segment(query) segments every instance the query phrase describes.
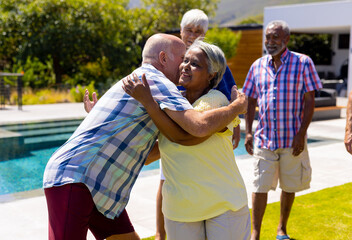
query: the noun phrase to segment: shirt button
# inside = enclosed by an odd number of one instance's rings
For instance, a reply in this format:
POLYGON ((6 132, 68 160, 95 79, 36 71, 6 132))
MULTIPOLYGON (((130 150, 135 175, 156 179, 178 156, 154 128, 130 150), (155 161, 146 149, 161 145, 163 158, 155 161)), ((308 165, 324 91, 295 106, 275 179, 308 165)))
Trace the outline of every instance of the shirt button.
POLYGON ((277 97, 273 97, 274 101, 276 98, 277 97))
POLYGON ((276 131, 276 129, 273 130, 276 131))

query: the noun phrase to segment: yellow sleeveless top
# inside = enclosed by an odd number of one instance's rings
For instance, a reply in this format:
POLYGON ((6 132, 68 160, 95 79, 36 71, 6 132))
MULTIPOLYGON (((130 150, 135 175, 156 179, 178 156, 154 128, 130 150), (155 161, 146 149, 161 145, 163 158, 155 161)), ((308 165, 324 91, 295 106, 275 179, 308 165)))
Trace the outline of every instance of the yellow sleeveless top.
MULTIPOLYGON (((235 161, 232 145, 232 140, 233 128, 238 125, 240 121, 238 116, 233 122, 229 124, 226 131, 214 134, 208 139, 202 143, 192 146, 185 146, 174 143, 169 140, 161 134, 159 136, 159 146, 165 180, 162 191, 163 199, 162 209, 165 217, 174 221, 189 222, 199 221, 211 218, 219 215, 229 210, 236 211, 248 204, 245 186, 235 161)), ((227 97, 217 90, 210 90, 209 92, 196 101, 193 105, 196 110, 203 111, 221 107, 229 104, 227 97)))

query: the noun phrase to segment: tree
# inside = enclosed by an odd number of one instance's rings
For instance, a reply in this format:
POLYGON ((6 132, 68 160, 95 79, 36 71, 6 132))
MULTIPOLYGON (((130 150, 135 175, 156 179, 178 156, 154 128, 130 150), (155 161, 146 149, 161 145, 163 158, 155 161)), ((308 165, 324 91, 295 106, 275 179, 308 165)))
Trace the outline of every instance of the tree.
POLYGON ((241 32, 235 33, 229 29, 227 28, 221 28, 215 27, 211 29, 206 33, 205 40, 206 42, 214 44, 220 47, 223 51, 226 57, 226 59, 229 59, 235 56, 238 44, 241 38, 241 32))
POLYGON ((30 1, 12 0, 4 0, 0 2, 0 69, 8 68, 12 65, 14 61, 14 57, 17 56, 20 47, 24 37, 22 31, 23 20, 20 15, 21 11, 19 8, 20 5, 25 5, 30 3, 30 1))
MULTIPOLYGON (((55 74, 55 81, 49 80, 53 84, 68 83, 73 86, 78 84, 87 85, 92 80, 98 85, 111 83, 125 75, 140 64, 141 56, 141 50, 147 38, 155 33, 178 28, 182 17, 185 12, 193 8, 201 9, 211 16, 215 13, 216 7, 219 0, 176 0, 172 1, 160 0, 142 0, 142 8, 128 9, 129 0, 1 0, 0 5, 0 69, 20 69, 23 64, 30 69, 30 63, 37 62, 36 66, 50 66, 55 74)), ((46 84, 36 84, 28 82, 28 86, 40 87, 46 84)), ((38 72, 32 68, 33 76, 38 72)), ((42 71, 42 74, 48 74, 42 71)))
POLYGON ((142 7, 148 9, 155 12, 155 13, 159 18, 158 26, 158 30, 162 31, 179 29, 181 20, 184 13, 190 10, 195 8, 203 10, 208 16, 214 16, 216 11, 219 0, 175 0, 171 1, 165 0, 142 0, 142 7))
POLYGON ((290 34, 290 40, 288 44, 288 48, 292 51, 303 53, 311 57, 314 63, 319 65, 327 65, 331 64, 332 56, 332 50, 331 48, 332 44, 331 42, 333 37, 329 34, 290 34))
POLYGON ((263 24, 263 14, 259 14, 261 15, 252 16, 244 19, 240 21, 239 25, 254 24, 263 24))
POLYGON ((6 40, 7 44, 17 46, 11 53, 7 53, 2 49, 2 58, 6 53, 25 61, 29 57, 35 57, 44 62, 51 58, 53 62, 53 67, 56 78, 56 83, 61 83, 63 75, 73 76, 78 71, 80 66, 100 59, 107 58, 112 71, 116 76, 120 76, 129 71, 131 67, 135 66, 138 62, 140 54, 140 46, 136 44, 127 6, 129 0, 36 0, 32 1, 16 0, 5 0, 2 4, 3 7, 4 19, 1 23, 2 28, 7 27, 7 32, 14 34, 10 40, 6 40))

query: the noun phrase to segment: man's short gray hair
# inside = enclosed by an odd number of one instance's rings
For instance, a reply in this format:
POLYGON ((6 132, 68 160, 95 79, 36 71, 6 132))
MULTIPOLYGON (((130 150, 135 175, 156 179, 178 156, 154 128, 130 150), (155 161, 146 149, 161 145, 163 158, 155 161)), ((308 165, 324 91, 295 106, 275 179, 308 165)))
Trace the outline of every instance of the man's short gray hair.
POLYGON ((204 42, 200 40, 196 40, 189 48, 187 52, 194 48, 198 48, 200 49, 206 54, 207 58, 208 67, 208 71, 210 74, 217 73, 214 77, 210 82, 210 88, 213 88, 217 86, 221 80, 226 70, 226 60, 225 56, 223 52, 218 46, 204 42))
POLYGON ((273 25, 274 26, 281 26, 283 30, 286 34, 287 35, 289 36, 290 34, 290 30, 288 25, 285 21, 281 20, 276 20, 269 22, 266 27, 265 29, 265 33, 268 27, 273 25))
POLYGON ((180 24, 181 28, 181 30, 188 25, 190 25, 199 26, 203 28, 204 34, 207 32, 209 22, 208 17, 202 10, 196 9, 191 9, 184 14, 180 24))

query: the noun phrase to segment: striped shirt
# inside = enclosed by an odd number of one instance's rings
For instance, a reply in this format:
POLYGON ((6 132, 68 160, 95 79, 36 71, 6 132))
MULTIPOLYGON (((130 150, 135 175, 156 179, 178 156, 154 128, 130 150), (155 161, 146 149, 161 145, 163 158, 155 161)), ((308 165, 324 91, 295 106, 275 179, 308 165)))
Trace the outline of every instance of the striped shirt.
MULTIPOLYGON (((43 187, 47 188, 72 183, 83 183, 87 186, 91 193, 97 209, 107 217, 112 219, 120 214, 128 202, 131 189, 142 167, 149 152, 156 141, 159 131, 141 104, 123 91, 121 80, 109 90, 101 98, 67 142, 52 155, 46 167, 44 174, 43 187)), ((149 64, 144 64, 134 72, 140 77, 145 72, 153 96, 162 109, 166 108, 175 111, 180 111, 192 109, 190 103, 181 95, 176 86, 159 71, 149 64)))
POLYGON ((255 146, 272 150, 280 148, 290 148, 294 137, 300 129, 303 114, 304 98, 304 93, 320 89, 322 85, 312 61, 308 56, 287 50, 281 56, 281 60, 282 64, 276 73, 273 64, 272 56, 268 55, 261 57, 253 63, 246 78, 243 89, 243 92, 249 97, 257 99, 259 111, 258 116, 258 124, 254 136, 255 142, 255 146))

